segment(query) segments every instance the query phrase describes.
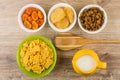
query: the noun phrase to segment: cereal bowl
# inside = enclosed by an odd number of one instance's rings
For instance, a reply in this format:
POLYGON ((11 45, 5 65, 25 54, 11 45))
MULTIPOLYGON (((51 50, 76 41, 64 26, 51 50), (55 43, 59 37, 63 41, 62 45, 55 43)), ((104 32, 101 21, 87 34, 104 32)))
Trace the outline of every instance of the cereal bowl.
MULTIPOLYGON (((94 34, 99 32, 103 30, 105 27, 107 23, 107 15, 104 9, 100 6, 95 4, 90 4, 92 5, 88 5, 82 8, 79 13, 78 16, 78 24, 81 29, 85 32, 89 34, 94 34), (81 19, 82 21, 81 16, 83 13, 84 12, 86 12, 84 11, 92 8, 97 8, 100 12, 101 10, 101 14, 103 14, 103 21, 99 28, 98 29, 93 31, 85 29, 83 25, 82 24, 81 19)), ((87 13, 88 13, 88 12, 87 11, 87 13)), ((102 21, 102 20, 101 19, 101 21, 102 21)), ((89 22, 89 21, 88 20, 88 22, 89 22)), ((89 24, 89 26, 90 26, 90 25, 89 24)))
POLYGON ((18 14, 18 22, 20 26, 20 28, 27 32, 38 32, 39 31, 45 26, 46 22, 46 14, 44 10, 40 5, 36 4, 28 4, 23 7, 21 9, 18 14), (30 7, 38 9, 40 12, 41 10, 41 14, 42 12, 44 19, 43 17, 44 22, 40 25, 39 24, 37 29, 31 29, 26 27, 23 22, 22 17, 23 13, 25 13, 25 11, 27 8, 31 8, 30 7))
POLYGON ((36 78, 40 78, 45 76, 49 74, 54 68, 56 63, 57 57, 56 51, 54 46, 53 45, 51 41, 50 41, 46 38, 42 36, 32 36, 28 37, 21 42, 18 48, 16 56, 16 59, 18 67, 20 68, 22 72, 26 74, 28 76, 30 76, 36 78), (52 49, 53 55, 53 63, 46 69, 39 74, 36 73, 32 71, 29 71, 22 65, 21 60, 21 54, 20 53, 23 46, 25 42, 29 41, 38 40, 38 39, 44 42, 52 49))
POLYGON ((59 32, 66 32, 72 29, 74 26, 76 22, 77 17, 76 14, 75 9, 70 5, 66 3, 60 3, 56 4, 50 8, 49 12, 48 13, 48 22, 51 28, 56 31, 59 32), (53 11, 58 8, 62 8, 63 7, 68 7, 73 11, 74 19, 72 23, 68 26, 67 27, 67 28, 62 29, 58 28, 54 25, 50 19, 50 17, 53 11))

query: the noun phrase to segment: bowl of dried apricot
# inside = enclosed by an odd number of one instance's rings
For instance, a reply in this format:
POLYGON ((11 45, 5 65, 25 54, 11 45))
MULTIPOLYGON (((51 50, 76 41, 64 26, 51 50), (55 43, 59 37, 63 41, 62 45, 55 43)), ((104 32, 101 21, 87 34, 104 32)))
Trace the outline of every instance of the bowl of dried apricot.
POLYGON ((103 30, 105 27, 107 23, 107 15, 105 11, 101 6, 95 4, 92 4, 88 5, 82 8, 79 13, 78 16, 78 23, 80 28, 85 32, 90 34, 94 34, 99 32, 103 30))
POLYGON ((46 14, 44 10, 40 5, 36 4, 28 4, 26 5, 22 8, 21 9, 18 14, 18 21, 20 26, 24 31, 29 32, 36 32, 42 29, 44 26, 46 22, 46 14))
POLYGON ((66 3, 59 3, 54 5, 50 8, 50 9, 48 13, 48 22, 51 28, 56 31, 59 32, 66 32, 72 29, 74 26, 76 22, 76 18, 77 18, 75 10, 72 6, 66 3))
POLYGON ((16 60, 19 68, 20 68, 22 72, 31 77, 38 78, 40 78, 45 76, 49 74, 54 68, 56 64, 57 58, 56 50, 54 46, 50 40, 42 36, 30 36, 28 37, 22 41, 18 47, 16 56, 16 60))

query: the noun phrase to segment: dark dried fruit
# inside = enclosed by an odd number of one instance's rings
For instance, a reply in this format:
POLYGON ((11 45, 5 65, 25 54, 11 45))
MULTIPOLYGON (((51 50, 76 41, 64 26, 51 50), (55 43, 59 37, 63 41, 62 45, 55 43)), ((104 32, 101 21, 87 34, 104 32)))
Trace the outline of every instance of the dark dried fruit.
POLYGON ((100 29, 100 28, 102 25, 104 21, 104 17, 103 13, 99 8, 95 7, 87 9, 85 9, 80 16, 80 23, 82 24, 83 28, 88 30, 91 31, 95 31, 99 29, 100 29))

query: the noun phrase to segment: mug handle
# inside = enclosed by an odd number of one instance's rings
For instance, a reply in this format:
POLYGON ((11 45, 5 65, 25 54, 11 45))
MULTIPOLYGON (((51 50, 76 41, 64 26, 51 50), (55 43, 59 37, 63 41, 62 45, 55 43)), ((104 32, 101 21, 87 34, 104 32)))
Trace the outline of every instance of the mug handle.
POLYGON ((107 68, 107 64, 108 63, 99 61, 98 66, 98 68, 105 69, 107 68))

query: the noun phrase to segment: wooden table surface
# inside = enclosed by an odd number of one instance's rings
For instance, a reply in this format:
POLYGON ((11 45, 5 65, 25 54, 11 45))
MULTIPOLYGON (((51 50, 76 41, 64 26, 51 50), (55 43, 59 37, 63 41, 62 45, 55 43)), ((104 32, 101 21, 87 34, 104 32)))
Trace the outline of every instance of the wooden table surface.
POLYGON ((62 2, 64 2, 69 4, 73 6, 78 14, 79 10, 83 7, 88 4, 98 4, 102 6, 106 11, 108 15, 108 22, 106 28, 101 32, 97 34, 91 35, 84 32, 79 28, 77 22, 74 28, 70 31, 69 32, 91 39, 106 39, 104 40, 113 39, 119 39, 120 41, 120 0, 0 0, 0 80, 120 80, 120 44, 90 44, 74 50, 68 51, 63 51, 57 50, 58 58, 57 63, 53 71, 47 76, 43 78, 39 79, 35 79, 27 76, 23 73, 21 71, 18 67, 16 61, 16 54, 17 48, 19 44, 22 40, 28 36, 33 35, 41 35, 46 37, 50 39, 50 40, 54 40, 54 38, 58 33, 52 30, 47 22, 44 28, 40 31, 36 33, 29 33, 22 30, 21 30, 17 21, 17 16, 20 9, 25 5, 31 3, 35 3, 40 4, 45 10, 47 14, 50 7, 57 3, 62 2), (76 73, 75 72, 72 67, 71 65, 71 61, 73 56, 75 52, 83 48, 88 48, 93 50, 98 53, 98 54, 102 61, 106 61, 108 64, 107 70, 97 70, 97 71, 94 75, 88 76, 81 76, 76 73))

